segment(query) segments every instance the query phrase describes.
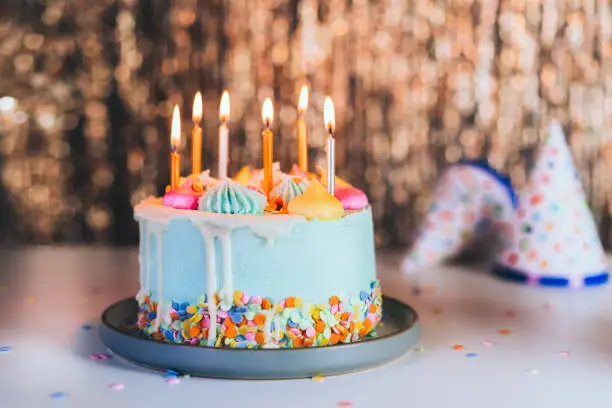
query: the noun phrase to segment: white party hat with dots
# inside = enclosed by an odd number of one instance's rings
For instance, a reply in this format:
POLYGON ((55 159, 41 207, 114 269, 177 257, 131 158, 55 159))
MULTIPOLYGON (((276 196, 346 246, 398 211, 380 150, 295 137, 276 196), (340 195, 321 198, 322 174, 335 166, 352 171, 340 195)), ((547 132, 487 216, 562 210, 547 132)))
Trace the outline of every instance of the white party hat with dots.
POLYGON ((458 255, 473 242, 475 238, 484 234, 495 233, 495 231, 511 225, 514 213, 515 195, 508 177, 499 173, 487 163, 482 161, 466 161, 450 166, 445 172, 436 186, 432 203, 427 213, 410 250, 404 259, 401 268, 402 273, 409 274, 433 267, 454 256, 458 255))
POLYGON ((559 123, 552 122, 546 142, 540 151, 529 181, 519 196, 519 205, 507 247, 500 252, 494 271, 499 276, 523 283, 565 287, 580 287, 606 283, 608 279, 608 264, 598 234, 595 222, 586 201, 585 194, 562 129, 559 123))

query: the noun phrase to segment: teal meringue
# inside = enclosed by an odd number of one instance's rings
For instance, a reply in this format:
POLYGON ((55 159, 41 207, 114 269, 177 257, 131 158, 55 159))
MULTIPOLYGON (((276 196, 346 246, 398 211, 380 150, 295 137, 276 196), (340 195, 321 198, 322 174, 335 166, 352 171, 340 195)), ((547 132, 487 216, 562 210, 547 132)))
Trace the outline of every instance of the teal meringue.
POLYGON ((254 215, 263 213, 267 205, 267 199, 265 195, 229 179, 225 179, 212 187, 200 198, 198 208, 201 211, 225 214, 250 214, 254 215))
POLYGON ((309 183, 307 179, 285 175, 283 175, 281 179, 271 191, 269 197, 271 201, 275 202, 283 207, 285 207, 295 198, 303 194, 309 183))

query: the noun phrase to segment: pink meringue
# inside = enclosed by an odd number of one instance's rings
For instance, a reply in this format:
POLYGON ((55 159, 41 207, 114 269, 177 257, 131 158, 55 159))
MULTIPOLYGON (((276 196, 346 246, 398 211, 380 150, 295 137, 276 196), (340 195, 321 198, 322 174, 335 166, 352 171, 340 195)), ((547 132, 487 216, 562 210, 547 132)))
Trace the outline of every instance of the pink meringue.
POLYGON ((165 206, 177 209, 194 210, 198 209, 198 201, 201 195, 201 193, 196 192, 190 188, 180 188, 167 192, 164 196, 161 203, 165 206))
POLYGON ((347 210, 360 210, 366 208, 369 204, 368 198, 364 192, 356 188, 352 187, 345 187, 337 186, 335 189, 335 197, 341 202, 344 209, 347 210))

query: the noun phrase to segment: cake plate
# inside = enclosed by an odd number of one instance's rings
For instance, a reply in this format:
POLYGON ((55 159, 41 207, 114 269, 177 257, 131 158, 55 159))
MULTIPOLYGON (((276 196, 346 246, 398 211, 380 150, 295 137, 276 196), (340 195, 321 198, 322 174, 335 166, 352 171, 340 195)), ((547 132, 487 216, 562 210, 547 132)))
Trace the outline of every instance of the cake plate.
POLYGON ((292 349, 236 349, 212 348, 183 344, 167 343, 143 337, 137 333, 135 325, 137 319, 138 307, 136 300, 132 298, 120 301, 110 306, 102 315, 101 338, 104 344, 115 354, 145 367, 160 370, 173 370, 181 374, 217 378, 240 379, 286 379, 336 375, 363 370, 391 362, 401 357, 416 346, 420 335, 420 326, 417 313, 409 306, 396 300, 383 296, 383 315, 381 327, 377 328, 375 336, 354 343, 329 346, 292 349))

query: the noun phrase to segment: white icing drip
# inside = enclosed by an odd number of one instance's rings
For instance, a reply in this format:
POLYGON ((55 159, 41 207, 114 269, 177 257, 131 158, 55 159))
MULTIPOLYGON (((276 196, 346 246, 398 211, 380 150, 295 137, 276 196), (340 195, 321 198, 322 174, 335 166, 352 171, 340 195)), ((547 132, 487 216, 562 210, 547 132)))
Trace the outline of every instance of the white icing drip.
POLYGON ((266 319, 265 322, 263 332, 264 330, 264 343, 270 343, 271 338, 272 334, 272 320, 274 315, 274 311, 271 309, 265 312, 266 319))
POLYGON ((216 318, 217 318, 215 293, 217 285, 216 269, 215 236, 205 229, 200 228, 204 241, 206 257, 206 267, 207 273, 206 277, 207 291, 207 300, 210 319, 210 325, 208 333, 208 346, 212 348, 215 344, 217 336, 216 331, 217 327, 216 318))
POLYGON ((145 260, 143 254, 144 250, 142 242, 146 240, 145 236, 146 232, 145 229, 145 225, 146 225, 144 220, 139 220, 139 236, 141 244, 139 245, 138 258, 140 272, 139 279, 140 277, 141 292, 144 281, 145 273, 145 260))
POLYGON ((225 298, 231 300, 233 297, 233 277, 232 264, 231 241, 230 237, 231 231, 227 230, 218 235, 222 251, 223 276, 223 280, 224 284, 223 290, 225 295, 225 298))
POLYGON ((303 216, 282 214, 270 215, 272 214, 253 215, 235 214, 231 215, 192 210, 179 210, 159 205, 153 205, 148 202, 144 202, 136 206, 134 210, 137 217, 145 217, 151 220, 158 220, 168 221, 168 219, 188 219, 197 224, 204 223, 225 230, 232 230, 243 227, 248 228, 256 235, 267 240, 269 239, 274 240, 281 236, 288 235, 297 224, 307 222, 303 216))
POLYGON ((155 235, 157 244, 157 261, 158 265, 157 272, 157 298, 158 303, 157 310, 157 316, 154 323, 154 331, 158 330, 164 317, 163 308, 163 258, 162 253, 163 249, 162 242, 162 235, 169 222, 169 219, 156 218, 149 221, 147 239, 147 276, 147 286, 150 291, 150 266, 149 268, 150 243, 151 235, 155 235))

